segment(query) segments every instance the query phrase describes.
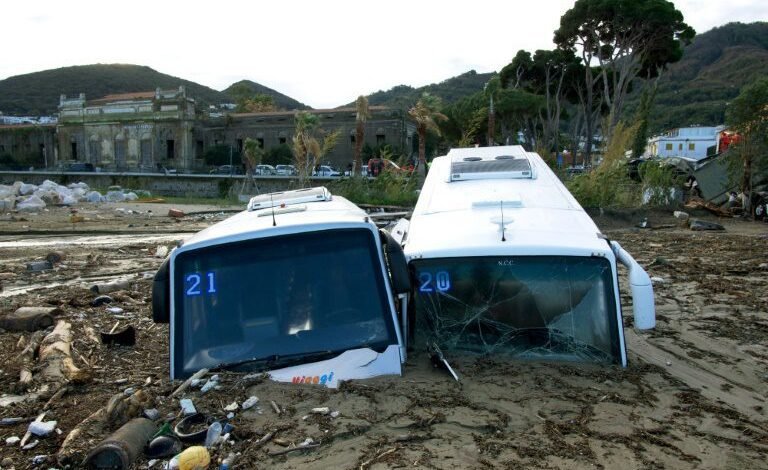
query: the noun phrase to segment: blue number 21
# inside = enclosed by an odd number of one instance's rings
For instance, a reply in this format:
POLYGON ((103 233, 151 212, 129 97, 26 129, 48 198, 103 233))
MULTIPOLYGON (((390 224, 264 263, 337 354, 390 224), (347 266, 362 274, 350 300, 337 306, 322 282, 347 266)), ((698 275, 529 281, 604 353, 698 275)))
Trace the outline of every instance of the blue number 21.
MULTIPOLYGON (((201 275, 197 273, 186 275, 185 282, 186 280, 186 296, 192 296, 201 295, 202 292, 200 286, 202 279, 201 275)), ((206 275, 208 283, 208 287, 205 293, 216 294, 215 277, 215 272, 208 272, 206 275)))

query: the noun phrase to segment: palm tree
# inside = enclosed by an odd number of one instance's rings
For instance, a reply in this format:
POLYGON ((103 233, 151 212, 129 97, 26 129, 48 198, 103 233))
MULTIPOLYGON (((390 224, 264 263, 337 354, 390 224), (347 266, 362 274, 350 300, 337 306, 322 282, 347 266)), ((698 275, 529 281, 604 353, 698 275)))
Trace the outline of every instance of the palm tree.
POLYGON ((356 131, 355 140, 353 174, 356 176, 360 176, 362 167, 361 152, 364 139, 364 127, 365 123, 370 116, 369 106, 367 98, 363 95, 360 95, 356 101, 356 131))
POLYGON ((253 176, 255 167, 260 164, 265 153, 264 149, 260 145, 258 141, 250 138, 245 139, 241 160, 246 169, 246 176, 243 181, 240 194, 244 193, 249 182, 254 187, 257 193, 260 192, 253 176))
POLYGON ((319 127, 319 116, 303 111, 301 111, 295 114, 295 133, 293 137, 293 151, 296 168, 300 186, 304 187, 312 174, 312 170, 319 164, 323 156, 327 154, 336 144, 340 133, 338 129, 324 134, 319 127), (322 142, 318 135, 322 135, 322 142))
POLYGON ((425 92, 414 106, 409 109, 408 114, 416 123, 416 128, 419 140, 419 146, 418 151, 419 155, 418 170, 420 176, 426 176, 426 154, 425 143, 427 132, 431 131, 440 136, 440 130, 436 121, 445 121, 449 118, 436 110, 440 108, 440 98, 425 92))

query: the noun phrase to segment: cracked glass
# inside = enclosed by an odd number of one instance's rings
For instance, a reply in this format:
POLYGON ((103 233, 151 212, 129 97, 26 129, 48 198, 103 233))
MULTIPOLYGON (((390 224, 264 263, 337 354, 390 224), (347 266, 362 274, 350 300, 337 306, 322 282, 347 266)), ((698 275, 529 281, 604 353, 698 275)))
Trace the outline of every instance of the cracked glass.
POLYGON ((529 359, 545 359, 602 363, 621 363, 619 329, 610 263, 601 258, 562 256, 521 256, 517 257, 484 257, 425 259, 411 261, 414 271, 417 332, 421 340, 436 342, 443 351, 460 350, 489 355, 501 355, 529 359))

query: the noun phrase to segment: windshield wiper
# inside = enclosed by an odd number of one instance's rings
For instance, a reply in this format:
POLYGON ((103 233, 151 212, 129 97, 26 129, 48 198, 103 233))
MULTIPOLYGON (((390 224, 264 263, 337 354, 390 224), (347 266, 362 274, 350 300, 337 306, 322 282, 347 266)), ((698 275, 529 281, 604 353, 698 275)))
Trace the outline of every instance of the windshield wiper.
POLYGON ((275 354, 259 358, 254 358, 242 360, 234 362, 224 362, 212 368, 211 370, 235 370, 244 366, 248 366, 248 371, 255 372, 262 371, 266 371, 278 368, 283 368, 306 363, 310 363, 328 359, 338 356, 342 351, 332 351, 328 350, 305 353, 298 353, 286 355, 279 355, 275 354))

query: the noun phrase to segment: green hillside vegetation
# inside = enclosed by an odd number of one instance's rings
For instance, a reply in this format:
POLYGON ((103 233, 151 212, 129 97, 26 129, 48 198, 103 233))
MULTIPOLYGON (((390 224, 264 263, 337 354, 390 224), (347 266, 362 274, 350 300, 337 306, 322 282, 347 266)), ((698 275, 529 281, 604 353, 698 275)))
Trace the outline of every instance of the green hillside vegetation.
MULTIPOLYGON (((678 63, 672 64, 659 81, 655 104, 651 117, 651 132, 655 133, 666 129, 691 125, 716 125, 724 123, 727 103, 737 96, 744 85, 751 84, 761 77, 768 76, 768 22, 746 23, 730 23, 697 36, 691 45, 685 49, 683 57, 678 63)), ((628 103, 626 116, 631 117, 638 104, 639 96, 635 95, 628 103)))
POLYGON ((234 98, 230 92, 234 88, 238 86, 246 86, 251 90, 253 94, 261 94, 270 96, 273 98, 275 106, 279 109, 284 110, 308 110, 312 108, 290 97, 270 88, 249 80, 242 80, 231 85, 222 92, 227 95, 231 101, 234 98))
POLYGON ((147 91, 152 91, 159 87, 163 89, 174 89, 181 85, 185 86, 188 94, 201 104, 217 104, 229 100, 223 93, 190 81, 158 72, 147 66, 120 64, 97 64, 90 65, 66 67, 10 77, 0 82, 0 110, 7 114, 23 114, 40 115, 56 113, 60 95, 75 96, 80 93, 85 93, 87 99, 95 99, 111 94, 147 91))
MULTIPOLYGON (((444 104, 452 104, 463 98, 482 90, 485 85, 494 73, 486 73, 478 74, 474 69, 465 73, 438 83, 416 88, 405 85, 398 85, 386 91, 378 91, 368 96, 369 106, 387 106, 400 109, 410 109, 424 92, 440 98, 444 104)), ((354 106, 354 102, 342 106, 347 107, 354 106)))

